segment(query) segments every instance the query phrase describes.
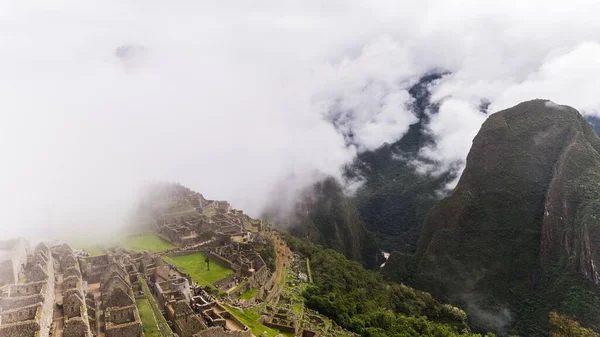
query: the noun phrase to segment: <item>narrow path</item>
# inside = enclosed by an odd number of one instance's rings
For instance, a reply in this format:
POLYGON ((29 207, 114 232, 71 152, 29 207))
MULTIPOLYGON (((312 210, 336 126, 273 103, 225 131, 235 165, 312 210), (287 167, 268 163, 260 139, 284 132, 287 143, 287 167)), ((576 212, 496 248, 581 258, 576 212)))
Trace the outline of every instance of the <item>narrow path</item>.
MULTIPOLYGON (((54 337, 62 337, 64 328, 64 314, 62 306, 63 297, 62 293, 63 275, 61 274, 56 275, 57 279, 55 285, 55 302, 54 307, 53 320, 55 324, 55 332, 54 337)), ((55 272, 59 270, 59 268, 55 268, 55 272)))
POLYGON ((282 282, 285 280, 284 275, 289 262, 290 254, 289 248, 286 244, 276 232, 271 232, 270 236, 275 246, 276 254, 276 262, 275 279, 275 283, 281 286, 283 286, 282 282))
POLYGON ((94 300, 97 306, 96 309, 97 337, 104 337, 103 328, 105 324, 104 319, 103 311, 101 310, 102 306, 101 299, 100 283, 94 283, 88 285, 88 291, 94 295, 94 300))

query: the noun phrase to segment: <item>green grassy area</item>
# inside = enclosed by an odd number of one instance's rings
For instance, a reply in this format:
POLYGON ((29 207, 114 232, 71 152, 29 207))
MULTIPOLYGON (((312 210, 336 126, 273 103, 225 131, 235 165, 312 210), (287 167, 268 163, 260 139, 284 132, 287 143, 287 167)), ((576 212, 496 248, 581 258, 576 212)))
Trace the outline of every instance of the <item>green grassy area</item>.
POLYGON ((144 299, 137 300, 137 304, 143 326, 143 329, 145 337, 160 337, 162 336, 159 330, 158 326, 148 299, 144 298, 144 299))
POLYGON ((141 235, 128 236, 121 240, 117 240, 113 238, 103 237, 92 237, 80 236, 67 239, 66 242, 73 248, 83 250, 93 256, 105 254, 105 251, 99 246, 110 247, 117 246, 135 251, 148 250, 154 252, 160 252, 176 247, 165 240, 154 234, 145 234, 141 235))
MULTIPOLYGON (((106 240, 101 238, 97 238, 75 237, 77 238, 72 238, 65 240, 72 248, 82 250, 88 253, 92 256, 95 256, 105 254, 105 251, 97 245, 109 245, 106 240)), ((112 243, 110 240, 107 241, 112 243)))
POLYGON ((119 245, 126 249, 139 251, 142 250, 146 250, 154 252, 159 252, 167 250, 176 247, 164 239, 163 239, 153 234, 148 235, 130 236, 125 238, 119 245))
POLYGON ((201 252, 191 254, 179 256, 164 256, 163 259, 167 262, 175 266, 184 272, 190 275, 195 282, 202 286, 212 286, 213 283, 222 279, 233 273, 233 271, 225 266, 210 258, 210 271, 208 270, 205 262, 207 255, 201 252))
POLYGON ((300 316, 302 315, 304 308, 304 303, 302 302, 295 302, 292 307, 293 312, 297 315, 300 316))
MULTIPOLYGON (((162 332, 160 335, 162 335, 169 337, 175 336, 174 335, 166 320, 162 314, 149 288, 145 279, 142 279, 141 285, 144 293, 147 299, 146 300, 154 314, 153 317, 158 328, 160 333, 161 330, 162 332)), ((145 329, 145 323, 144 326, 145 329)))
POLYGON ((259 336, 265 332, 266 332, 266 337, 272 337, 276 336, 280 334, 287 337, 293 337, 294 333, 289 333, 279 332, 278 330, 272 329, 258 322, 260 315, 255 309, 242 310, 225 305, 226 309, 241 321, 244 325, 248 326, 251 331, 255 336, 259 336))
POLYGON ((250 288, 249 290, 243 293, 240 297, 240 299, 245 300, 249 300, 253 298, 257 295, 259 290, 255 288, 250 288))

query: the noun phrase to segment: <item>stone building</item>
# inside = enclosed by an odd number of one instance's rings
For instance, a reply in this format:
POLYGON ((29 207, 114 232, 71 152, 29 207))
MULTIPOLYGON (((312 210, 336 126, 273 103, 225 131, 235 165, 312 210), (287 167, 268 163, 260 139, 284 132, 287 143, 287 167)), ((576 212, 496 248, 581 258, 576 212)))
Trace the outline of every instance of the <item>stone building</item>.
POLYGON ((167 313, 166 317, 172 322, 174 332, 180 337, 191 337, 198 332, 207 328, 206 324, 202 320, 199 315, 194 312, 191 308, 188 301, 180 300, 174 303, 170 303, 167 307, 167 313))
POLYGON ((53 311, 55 296, 55 278, 53 257, 46 246, 42 244, 36 247, 34 255, 30 257, 24 272, 28 282, 6 285, 0 288, 0 336, 21 337, 48 337, 53 318, 53 311))
POLYGON ((104 314, 105 332, 105 337, 144 337, 141 319, 135 301, 135 297, 129 276, 124 266, 118 264, 114 260, 109 266, 102 278, 100 287, 101 291, 102 305, 104 314))
POLYGON ((20 274, 24 271, 27 261, 27 257, 26 244, 24 240, 18 239, 16 240, 0 241, 0 286, 8 284, 15 284, 18 282, 20 274))
POLYGON ((87 283, 83 279, 79 263, 72 249, 67 245, 63 245, 53 249, 54 255, 59 257, 60 267, 58 278, 60 288, 62 288, 62 298, 57 300, 58 305, 62 307, 64 321, 63 334, 64 337, 91 337, 96 328, 96 313, 95 302, 87 297, 87 283), (90 312, 94 316, 89 316, 90 312))
POLYGON ((253 337, 252 333, 249 331, 227 331, 220 327, 211 327, 196 334, 192 337, 253 337))

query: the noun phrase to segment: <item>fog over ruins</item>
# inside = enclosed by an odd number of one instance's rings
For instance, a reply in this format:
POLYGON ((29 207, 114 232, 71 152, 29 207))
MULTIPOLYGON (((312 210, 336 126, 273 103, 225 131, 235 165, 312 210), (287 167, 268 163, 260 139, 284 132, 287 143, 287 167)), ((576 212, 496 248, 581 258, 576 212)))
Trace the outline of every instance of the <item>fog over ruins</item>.
POLYGON ((331 336, 357 337, 304 306, 300 293, 311 281, 309 261, 290 251, 280 233, 273 231, 270 222, 252 218, 226 201, 208 199, 199 193, 179 184, 163 183, 148 185, 137 209, 137 215, 146 219, 145 231, 127 235, 116 235, 109 239, 87 237, 83 240, 69 239, 78 249, 63 241, 47 241, 36 244, 24 239, 0 240, 0 337, 249 337, 300 336, 304 337, 331 336))

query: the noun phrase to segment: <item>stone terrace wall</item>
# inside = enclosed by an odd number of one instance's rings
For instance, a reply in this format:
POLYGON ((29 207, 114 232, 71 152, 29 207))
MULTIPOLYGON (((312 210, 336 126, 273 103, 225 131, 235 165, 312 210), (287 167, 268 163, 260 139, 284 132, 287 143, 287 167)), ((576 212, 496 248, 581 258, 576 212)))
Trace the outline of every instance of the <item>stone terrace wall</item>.
POLYGON ((210 257, 213 258, 226 266, 231 269, 233 269, 232 267, 232 263, 230 260, 226 259, 219 255, 213 252, 210 252, 210 257))
POLYGON ((295 328, 291 326, 284 325, 273 323, 266 321, 262 323, 268 327, 276 329, 280 331, 292 333, 295 333, 295 328))
POLYGON ((193 249, 191 250, 183 250, 169 253, 168 256, 175 256, 173 257, 179 256, 183 256, 192 254, 197 253, 208 253, 204 250, 193 249))
POLYGON ((252 333, 249 331, 226 331, 220 327, 212 327, 202 331, 193 336, 196 337, 253 337, 252 333))
POLYGON ((223 317, 228 320, 230 320, 236 323, 237 325, 246 327, 247 326, 238 319, 238 318, 233 315, 228 311, 226 311, 219 314, 223 317))

